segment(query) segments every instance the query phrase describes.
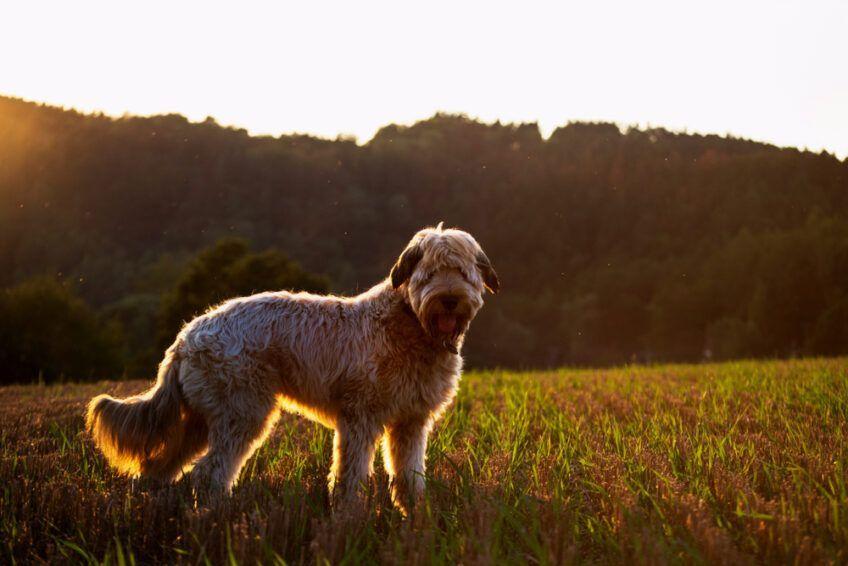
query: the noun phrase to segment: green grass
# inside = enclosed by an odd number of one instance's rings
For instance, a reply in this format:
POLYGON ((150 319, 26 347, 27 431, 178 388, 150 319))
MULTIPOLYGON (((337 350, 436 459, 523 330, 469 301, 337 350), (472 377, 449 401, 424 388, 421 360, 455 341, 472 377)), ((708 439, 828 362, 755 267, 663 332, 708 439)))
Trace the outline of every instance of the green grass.
POLYGON ((390 505, 379 460, 366 516, 332 516, 324 488, 331 450, 331 432, 296 417, 284 416, 270 441, 249 461, 231 498, 208 507, 195 507, 185 484, 157 490, 112 474, 83 431, 82 411, 89 397, 106 390, 123 395, 145 387, 141 382, 0 388, 0 562, 167 563, 471 563, 678 563, 848 562, 848 359, 810 360, 527 372, 483 372, 466 374, 457 401, 435 432, 428 450, 428 490, 426 500, 411 519, 403 519, 390 505))

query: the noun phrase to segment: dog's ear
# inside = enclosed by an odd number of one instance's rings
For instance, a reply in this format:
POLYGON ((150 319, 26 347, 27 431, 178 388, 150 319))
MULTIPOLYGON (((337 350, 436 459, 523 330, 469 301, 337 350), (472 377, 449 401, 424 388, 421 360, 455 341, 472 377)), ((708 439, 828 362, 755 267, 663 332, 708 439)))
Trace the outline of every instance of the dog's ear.
POLYGON ((390 274, 392 286, 396 289, 405 282, 409 280, 417 264, 423 258, 423 251, 418 243, 414 243, 407 247, 400 256, 392 268, 390 274))
POLYGON ((478 267, 481 271, 485 287, 493 294, 497 294, 500 288, 500 285, 498 277, 489 259, 481 249, 477 255, 476 262, 478 267))

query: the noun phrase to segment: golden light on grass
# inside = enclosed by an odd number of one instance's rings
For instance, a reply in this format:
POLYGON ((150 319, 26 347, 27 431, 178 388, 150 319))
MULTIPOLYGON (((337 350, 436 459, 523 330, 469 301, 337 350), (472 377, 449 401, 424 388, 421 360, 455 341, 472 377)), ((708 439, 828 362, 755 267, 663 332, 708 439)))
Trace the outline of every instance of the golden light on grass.
MULTIPOLYGON (((0 532, 6 544, 0 551, 3 560, 134 560, 138 563, 212 561, 312 563, 379 556, 388 563, 643 561, 844 563, 848 541, 848 488, 844 479, 848 459, 848 360, 842 358, 587 370, 471 373, 465 377, 456 406, 437 428, 429 452, 429 488, 424 510, 410 521, 392 509, 379 459, 368 514, 356 518, 331 516, 324 483, 333 439, 328 431, 293 415, 284 415, 269 443, 250 461, 232 499, 196 509, 187 485, 159 489, 137 484, 109 469, 82 430, 85 401, 104 384, 8 387, 0 389, 0 479, 7 488, 0 494, 0 532)), ((145 382, 114 383, 112 393, 119 396, 144 389, 145 382)))

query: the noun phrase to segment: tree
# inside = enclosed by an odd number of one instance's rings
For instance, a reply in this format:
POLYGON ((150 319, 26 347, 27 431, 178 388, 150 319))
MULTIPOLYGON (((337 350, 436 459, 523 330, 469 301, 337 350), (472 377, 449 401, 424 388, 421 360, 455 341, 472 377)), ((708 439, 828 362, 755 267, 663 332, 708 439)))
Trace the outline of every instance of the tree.
POLYGON ((4 383, 33 381, 39 379, 49 382, 62 378, 77 380, 112 379, 120 377, 121 367, 119 352, 120 338, 98 319, 92 310, 66 287, 50 279, 39 278, 25 282, 15 287, 0 291, 0 382, 4 383))
POLYGON ((260 252, 251 252, 248 243, 243 239, 225 238, 203 251, 191 262, 174 288, 163 297, 158 320, 158 345, 163 349, 172 343, 182 324, 214 305, 226 299, 268 290, 306 291, 320 293, 327 292, 330 286, 325 278, 307 272, 297 263, 278 250, 270 249, 260 252))

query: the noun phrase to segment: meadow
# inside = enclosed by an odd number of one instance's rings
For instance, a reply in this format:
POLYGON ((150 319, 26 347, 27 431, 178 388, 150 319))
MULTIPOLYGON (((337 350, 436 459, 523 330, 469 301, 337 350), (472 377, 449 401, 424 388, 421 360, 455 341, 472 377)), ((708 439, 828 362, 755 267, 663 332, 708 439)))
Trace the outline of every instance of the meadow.
POLYGON ((848 563, 848 358, 522 372, 490 371, 466 373, 456 403, 435 431, 428 452, 428 493, 411 518, 405 520, 390 504, 379 457, 367 512, 331 514, 324 485, 331 453, 331 432, 294 416, 284 415, 270 441, 248 463, 231 498, 208 505, 196 505, 185 483, 159 489, 113 474, 83 431, 83 406, 96 393, 130 394, 147 386, 142 381, 0 387, 0 563, 64 562, 125 564, 424 563, 848 563))

